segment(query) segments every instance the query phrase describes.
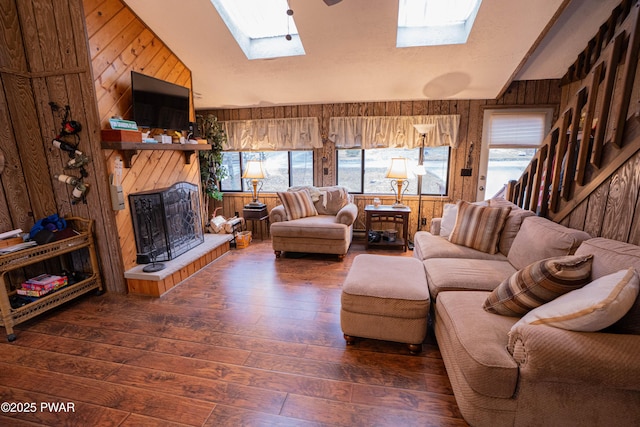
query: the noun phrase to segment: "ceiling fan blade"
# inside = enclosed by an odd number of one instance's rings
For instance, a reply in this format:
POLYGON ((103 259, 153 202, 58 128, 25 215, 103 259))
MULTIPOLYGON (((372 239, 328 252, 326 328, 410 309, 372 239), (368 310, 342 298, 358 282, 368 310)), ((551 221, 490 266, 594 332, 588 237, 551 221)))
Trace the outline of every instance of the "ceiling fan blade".
POLYGON ((327 6, 331 6, 336 4, 340 2, 342 0, 323 0, 327 6))

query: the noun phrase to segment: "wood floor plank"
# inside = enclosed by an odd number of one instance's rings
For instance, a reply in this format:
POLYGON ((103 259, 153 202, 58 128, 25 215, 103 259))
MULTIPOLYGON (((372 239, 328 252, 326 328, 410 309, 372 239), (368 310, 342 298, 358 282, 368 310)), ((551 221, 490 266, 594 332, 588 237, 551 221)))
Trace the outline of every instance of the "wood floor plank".
MULTIPOLYGON (((33 345, 39 346, 46 342, 55 341, 60 337, 65 337, 72 340, 72 345, 77 348, 78 344, 73 343, 81 342, 93 349, 98 344, 105 344, 109 353, 104 359, 115 361, 123 361, 131 356, 128 349, 137 349, 221 362, 238 363, 243 363, 251 352, 237 348, 226 347, 222 345, 200 343, 150 336, 145 336, 117 331, 97 331, 95 327, 74 325, 54 321, 33 323, 25 333, 28 338, 30 332, 46 335, 41 339, 36 338, 37 343, 33 345), (118 356, 121 351, 123 356, 118 356)), ((88 353, 94 353, 91 349, 88 353)), ((22 345, 21 341, 18 345, 22 345)))
POLYGON ((23 410, 12 412, 3 411, 0 421, 0 425, 11 426, 28 425, 49 425, 54 426, 69 425, 105 427, 120 426, 130 413, 84 402, 66 402, 52 395, 10 388, 5 386, 0 386, 0 401, 24 404, 28 404, 28 410, 23 410), (64 411, 52 405, 64 403, 64 411))
POLYGON ((7 364, 0 361, 0 386, 55 396, 61 401, 70 401, 78 404, 82 402, 119 410, 192 425, 202 425, 208 417, 215 404, 196 399, 186 398, 161 392, 149 391, 143 388, 137 388, 94 380, 71 375, 66 375, 34 368, 29 368, 7 364))
POLYGON ((391 365, 375 366, 362 366, 326 361, 320 361, 289 357, 274 356, 270 354, 253 352, 246 362, 247 366, 287 373, 351 382, 358 384, 369 384, 403 388, 411 390, 425 390, 424 380, 422 376, 397 370, 390 370, 391 365))
POLYGON ((321 427, 327 425, 317 422, 309 421, 276 415, 271 415, 223 405, 217 405, 204 427, 235 426, 274 427, 321 427))
POLYGON ((99 380, 103 380, 120 367, 121 364, 103 361, 99 361, 77 356, 27 348, 5 344, 0 344, 0 351, 2 362, 17 366, 28 367, 37 367, 44 370, 71 375, 75 375, 99 380))
POLYGON ((189 375, 178 374, 174 372, 130 366, 124 366, 107 379, 108 382, 129 386, 141 389, 171 394, 171 395, 217 403, 221 403, 247 409, 255 410, 267 413, 275 414, 279 413, 286 397, 286 393, 265 389, 244 386, 217 380, 211 380, 189 375))
MULTIPOLYGON (((366 252, 363 243, 356 240, 342 263, 335 256, 291 254, 276 260, 269 240, 251 243, 247 249, 233 250, 190 277, 161 298, 108 294, 99 297, 88 295, 17 326, 15 343, 0 343, 0 398, 74 403, 77 410, 74 414, 0 414, 0 425, 23 426, 45 425, 138 426, 329 426, 377 425, 466 426, 458 409, 435 338, 429 334, 419 355, 410 355, 405 344, 365 339, 347 347, 340 328, 340 300, 342 284, 356 255, 366 252)), ((413 256, 409 251, 368 251, 393 256, 413 256)))
POLYGON ((395 388, 373 386, 356 384, 354 388, 352 403, 357 403, 382 407, 416 411, 425 413, 454 418, 462 418, 453 395, 444 395, 437 393, 422 392, 414 391, 410 393, 406 391, 395 388))
POLYGON ((327 425, 348 427, 353 426, 401 426, 440 427, 458 427, 468 425, 463 421, 457 418, 449 418, 438 415, 408 410, 400 410, 387 407, 374 406, 339 402, 307 397, 296 395, 290 395, 287 400, 283 409, 282 415, 299 419, 319 422, 327 425))
POLYGON ((316 397, 346 401, 351 399, 352 385, 349 383, 270 371, 239 365, 219 363, 191 358, 179 357, 154 353, 148 353, 136 359, 129 360, 126 364, 135 366, 158 370, 165 370, 169 369, 173 372, 197 377, 270 390, 296 393, 316 397))

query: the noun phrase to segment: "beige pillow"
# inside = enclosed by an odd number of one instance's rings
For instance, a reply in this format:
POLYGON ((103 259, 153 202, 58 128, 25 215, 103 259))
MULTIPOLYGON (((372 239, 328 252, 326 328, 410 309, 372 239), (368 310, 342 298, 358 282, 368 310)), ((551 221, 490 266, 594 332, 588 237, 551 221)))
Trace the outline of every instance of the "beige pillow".
POLYGON ((540 260, 553 257, 570 255, 574 254, 581 242, 591 238, 589 234, 583 231, 573 229, 563 226, 543 217, 534 216, 530 216, 523 219, 522 224, 512 244, 507 256, 509 262, 517 269, 521 269, 534 262, 540 260))
POLYGON ((442 218, 440 224, 440 236, 445 237, 449 237, 455 225, 457 213, 457 204, 448 203, 443 206, 443 211, 442 218))
POLYGON ((591 267, 593 260, 592 254, 582 256, 567 256, 547 259, 535 262, 513 274, 492 291, 483 305, 484 309, 488 312, 508 316, 521 316, 531 310, 553 300, 559 296, 571 291, 582 287, 590 281, 591 267))
POLYGON ((279 192, 277 193, 284 207, 287 214, 288 220, 293 220, 306 217, 318 215, 308 190, 304 189, 297 191, 293 191, 279 192))
MULTIPOLYGON (((455 225, 458 209, 458 203, 448 203, 443 206, 443 213, 440 222, 440 231, 438 235, 444 237, 449 237, 455 225)), ((488 201, 480 201, 478 202, 473 202, 472 205, 483 206, 488 206, 488 201)))
POLYGON ((458 209, 455 226, 448 239, 453 243, 468 247, 494 255, 497 251, 497 244, 501 232, 511 208, 507 207, 494 208, 474 205, 464 201, 459 201, 457 205, 458 209))
POLYGON ((348 204, 349 198, 348 192, 346 188, 341 186, 334 186, 330 187, 318 187, 319 196, 319 200, 314 203, 318 214, 335 215, 346 205, 348 204))
POLYGON ((521 324, 546 325, 574 331, 595 332, 610 326, 623 317, 633 304, 640 290, 640 282, 637 272, 632 267, 597 279, 581 288, 560 296, 554 300, 531 311, 522 318, 512 327, 511 332, 521 324))

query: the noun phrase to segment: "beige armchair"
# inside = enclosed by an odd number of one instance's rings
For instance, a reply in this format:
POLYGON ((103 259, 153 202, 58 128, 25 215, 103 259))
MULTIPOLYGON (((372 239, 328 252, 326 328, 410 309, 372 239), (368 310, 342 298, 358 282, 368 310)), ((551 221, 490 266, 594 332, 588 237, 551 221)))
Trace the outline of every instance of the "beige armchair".
MULTIPOLYGON (((308 215, 291 220, 287 208, 281 204, 272 209, 269 214, 272 243, 276 258, 280 258, 283 252, 293 252, 335 254, 341 259, 346 255, 352 241, 353 225, 357 217, 358 211, 357 207, 351 200, 350 196, 345 188, 340 186, 328 187, 307 187, 290 188, 288 192, 302 190, 308 192, 314 207, 308 215)), ((279 193, 281 199, 287 194, 279 193)))

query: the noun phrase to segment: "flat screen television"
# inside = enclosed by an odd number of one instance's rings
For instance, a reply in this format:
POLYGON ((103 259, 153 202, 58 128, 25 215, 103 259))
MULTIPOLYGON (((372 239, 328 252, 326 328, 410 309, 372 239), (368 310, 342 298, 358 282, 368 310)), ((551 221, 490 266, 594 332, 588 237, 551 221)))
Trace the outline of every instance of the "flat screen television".
POLYGON ((180 131, 188 129, 190 105, 189 98, 189 89, 185 87, 132 71, 131 77, 133 108, 133 119, 139 127, 177 130, 180 131))

